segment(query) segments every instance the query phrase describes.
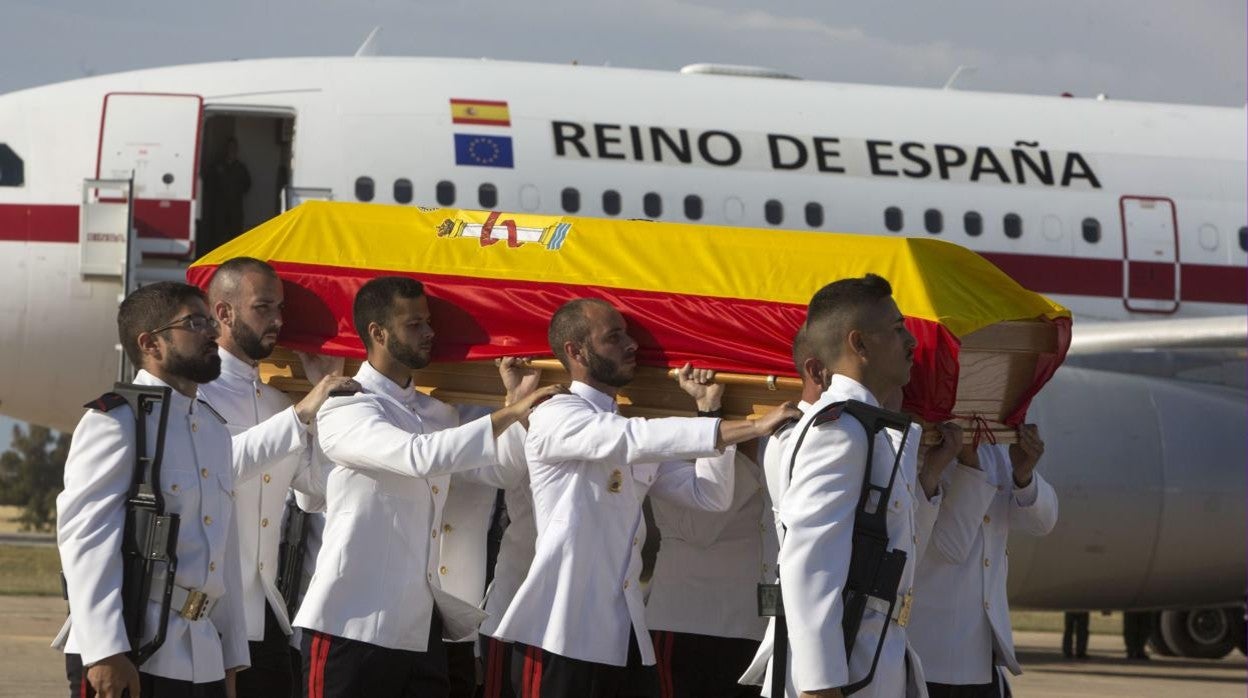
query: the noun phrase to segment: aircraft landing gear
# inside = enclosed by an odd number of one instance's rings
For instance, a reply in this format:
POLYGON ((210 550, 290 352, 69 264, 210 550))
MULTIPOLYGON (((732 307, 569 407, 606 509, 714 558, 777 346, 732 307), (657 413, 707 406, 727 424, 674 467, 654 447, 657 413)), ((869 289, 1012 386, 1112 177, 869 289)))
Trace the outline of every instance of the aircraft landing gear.
POLYGON ((1149 644, 1160 654, 1171 654, 1188 658, 1219 659, 1224 657, 1237 647, 1243 648, 1245 641, 1244 609, 1240 607, 1161 611, 1149 644))

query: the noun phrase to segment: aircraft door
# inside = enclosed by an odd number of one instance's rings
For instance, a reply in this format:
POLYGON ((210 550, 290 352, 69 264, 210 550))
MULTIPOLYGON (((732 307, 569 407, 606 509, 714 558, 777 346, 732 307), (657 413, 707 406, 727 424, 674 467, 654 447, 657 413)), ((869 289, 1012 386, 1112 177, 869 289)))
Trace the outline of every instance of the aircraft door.
POLYGON ((1173 313, 1178 309, 1180 301, 1180 273, 1177 232, 1177 219, 1173 200, 1162 197, 1124 196, 1120 200, 1123 234, 1124 274, 1124 305, 1128 311, 1156 313, 1173 313))
POLYGON ((190 258, 194 251, 194 223, 199 151, 199 137, 204 102, 199 95, 152 93, 109 93, 104 100, 96 178, 127 179, 133 176, 133 218, 140 250, 147 256, 190 258))

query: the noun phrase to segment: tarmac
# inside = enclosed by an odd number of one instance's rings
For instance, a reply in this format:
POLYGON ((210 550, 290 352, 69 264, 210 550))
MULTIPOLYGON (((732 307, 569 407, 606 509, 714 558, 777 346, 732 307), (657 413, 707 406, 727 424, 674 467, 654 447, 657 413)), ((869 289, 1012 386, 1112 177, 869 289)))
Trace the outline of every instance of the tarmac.
MULTIPOLYGON (((1159 695, 1171 698, 1243 698, 1248 690, 1248 664, 1238 650, 1222 660, 1197 660, 1157 657, 1149 661, 1126 661, 1120 636, 1091 635, 1088 660, 1073 661, 1063 658, 1060 652, 1060 633, 1020 632, 1014 636, 1025 673, 1011 681, 1016 698, 1146 698, 1159 695)), ((0 596, 0 698, 62 698, 67 692, 61 655, 47 646, 64 620, 65 603, 57 597, 0 596)))

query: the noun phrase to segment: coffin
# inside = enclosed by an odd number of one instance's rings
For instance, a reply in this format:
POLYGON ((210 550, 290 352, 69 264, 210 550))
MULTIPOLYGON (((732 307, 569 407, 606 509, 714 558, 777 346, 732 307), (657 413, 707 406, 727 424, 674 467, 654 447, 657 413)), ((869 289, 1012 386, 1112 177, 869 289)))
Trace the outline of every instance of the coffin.
MULTIPOLYGON (((783 400, 796 400, 800 391, 790 347, 811 294, 828 282, 875 272, 892 282, 895 299, 919 342, 904 408, 925 422, 959 418, 968 427, 967 438, 986 430, 1009 442, 1031 399, 1059 366, 1070 343, 1071 313, 1044 297, 1024 289, 990 263, 967 249, 940 240, 753 229, 640 221, 308 201, 205 255, 187 271, 190 282, 206 288, 217 265, 239 255, 269 261, 285 283, 286 309, 279 350, 261 368, 267 381, 295 396, 309 389, 292 349, 346 357, 349 372, 365 357, 352 325, 350 308, 356 290, 369 279, 385 275, 405 275, 422 280, 429 295, 436 333, 434 363, 413 375, 421 389, 449 402, 500 405, 502 389, 493 360, 505 356, 551 357, 545 334, 550 314, 567 299, 589 296, 604 298, 622 311, 640 345, 638 378, 620 394, 624 412, 642 415, 691 414, 693 402, 679 390, 668 371, 687 362, 718 370, 727 385, 725 408, 730 415, 754 415, 783 400)), ((546 382, 567 382, 567 376, 553 359, 544 360, 546 382)))

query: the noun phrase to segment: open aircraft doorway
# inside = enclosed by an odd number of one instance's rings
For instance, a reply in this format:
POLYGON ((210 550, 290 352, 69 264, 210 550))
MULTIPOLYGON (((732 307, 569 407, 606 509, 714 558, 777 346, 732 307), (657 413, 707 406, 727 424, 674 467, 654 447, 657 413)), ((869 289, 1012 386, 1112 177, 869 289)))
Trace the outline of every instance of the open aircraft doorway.
POLYGON ((200 173, 203 194, 198 214, 195 257, 199 257, 258 224, 279 214, 282 210, 281 193, 291 180, 295 118, 293 112, 281 110, 261 110, 208 107, 205 112, 200 173))

